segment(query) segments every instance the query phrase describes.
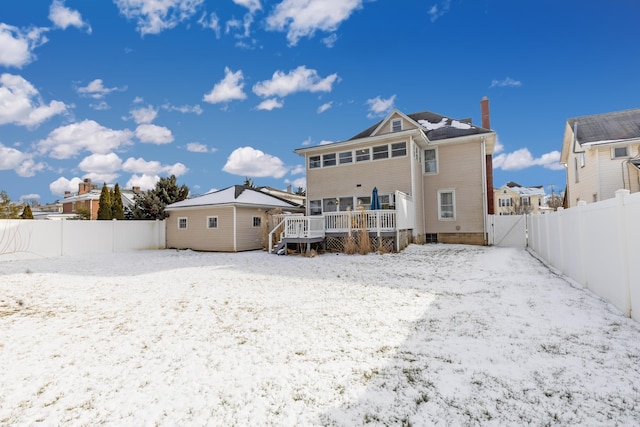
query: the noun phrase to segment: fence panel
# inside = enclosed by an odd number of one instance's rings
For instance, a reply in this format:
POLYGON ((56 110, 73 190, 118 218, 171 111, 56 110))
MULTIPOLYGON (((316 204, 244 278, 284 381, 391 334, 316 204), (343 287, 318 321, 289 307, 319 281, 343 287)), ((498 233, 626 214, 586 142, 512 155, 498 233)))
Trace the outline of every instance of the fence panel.
POLYGON ((489 215, 489 243, 496 246, 505 247, 526 248, 526 217, 523 215, 489 215))

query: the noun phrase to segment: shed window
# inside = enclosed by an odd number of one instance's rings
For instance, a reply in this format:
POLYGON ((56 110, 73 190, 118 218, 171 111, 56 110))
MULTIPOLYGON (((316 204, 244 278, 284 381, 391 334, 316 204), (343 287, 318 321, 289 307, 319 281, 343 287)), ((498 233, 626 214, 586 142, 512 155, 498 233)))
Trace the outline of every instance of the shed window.
POLYGON ((253 227, 260 227, 261 225, 261 217, 258 217, 254 216, 252 221, 253 223, 253 227))
POLYGON ((187 218, 185 217, 180 217, 182 218, 178 218, 178 229, 187 229, 187 223, 188 225, 187 218))
POLYGON ((207 218, 207 228, 212 229, 218 228, 218 217, 216 216, 210 216, 208 217, 207 218))

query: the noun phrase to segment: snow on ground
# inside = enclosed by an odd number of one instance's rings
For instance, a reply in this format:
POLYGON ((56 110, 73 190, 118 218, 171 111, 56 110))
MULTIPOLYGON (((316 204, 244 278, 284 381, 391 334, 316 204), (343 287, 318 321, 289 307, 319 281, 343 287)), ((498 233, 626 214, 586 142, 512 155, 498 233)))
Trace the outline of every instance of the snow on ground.
POLYGON ((339 426, 366 425, 640 425, 640 326, 586 290, 577 288, 553 273, 525 251, 505 248, 452 245, 411 245, 403 253, 367 256, 326 254, 312 258, 270 255, 260 252, 229 254, 166 250, 54 259, 0 262, 0 425, 93 425, 103 423, 118 425, 335 425, 339 426))

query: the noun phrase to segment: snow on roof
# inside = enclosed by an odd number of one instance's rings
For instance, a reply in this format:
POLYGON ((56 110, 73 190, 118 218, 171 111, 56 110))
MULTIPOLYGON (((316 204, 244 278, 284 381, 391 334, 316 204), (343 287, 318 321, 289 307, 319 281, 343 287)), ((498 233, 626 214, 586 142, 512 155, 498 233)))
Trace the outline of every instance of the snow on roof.
POLYGON ((224 205, 232 204, 241 205, 269 206, 290 208, 298 206, 293 203, 291 203, 266 193, 243 186, 237 185, 221 190, 205 194, 204 195, 188 199, 168 205, 165 209, 172 209, 201 206, 224 205))
POLYGON ((502 187, 507 188, 517 194, 521 196, 545 196, 546 194, 543 186, 524 187, 517 185, 510 185, 508 184, 502 187))
POLYGON ((448 118, 444 117, 438 122, 433 123, 428 120, 418 120, 418 123, 427 130, 433 130, 441 128, 447 125, 448 118))

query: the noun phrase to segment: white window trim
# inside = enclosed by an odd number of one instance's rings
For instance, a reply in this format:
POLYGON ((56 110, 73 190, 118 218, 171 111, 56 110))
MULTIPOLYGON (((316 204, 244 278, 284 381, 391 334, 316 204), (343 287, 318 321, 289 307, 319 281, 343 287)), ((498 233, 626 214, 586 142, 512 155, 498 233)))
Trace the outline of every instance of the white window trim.
POLYGON ((424 160, 422 163, 423 174, 428 175, 435 175, 439 173, 439 151, 437 147, 429 147, 426 149, 422 151, 426 152, 426 150, 434 150, 435 152, 436 171, 434 172, 426 172, 425 169, 425 165, 427 161, 426 154, 425 152, 424 156, 424 160))
POLYGON ((352 150, 345 150, 347 151, 342 151, 337 153, 337 164, 338 166, 345 165, 353 164, 355 162, 355 158, 354 153, 352 150), (352 160, 348 162, 341 162, 341 157, 340 155, 345 153, 350 153, 351 155, 350 159, 352 160))
POLYGON ((219 225, 218 216, 207 216, 206 219, 206 228, 209 229, 217 229, 219 225), (216 225, 215 227, 211 227, 210 225, 210 221, 209 220, 213 218, 217 219, 216 220, 216 225))
POLYGON ((402 119, 394 119, 390 121, 390 131, 393 132, 398 132, 403 130, 402 121, 402 119), (398 130, 394 130, 394 123, 398 123, 398 121, 400 125, 400 129, 398 130))
POLYGON ((456 205, 456 198, 455 189, 451 188, 443 189, 438 190, 437 194, 438 216, 438 221, 455 221, 457 216, 456 205), (453 215, 453 217, 449 218, 442 218, 441 193, 452 193, 453 215))
POLYGON ((317 169, 322 167, 322 156, 320 155, 316 155, 312 156, 309 156, 308 167, 310 169, 317 169), (318 159, 318 165, 316 166, 312 166, 312 158, 314 158, 317 157, 318 159))
POLYGON ((180 230, 184 230, 188 229, 188 217, 178 217, 177 220, 177 228, 180 230), (184 218, 185 222, 185 226, 184 228, 180 227, 181 222, 184 218))
POLYGON ((408 146, 407 141, 400 141, 389 144, 389 158, 399 158, 406 157, 408 154, 408 146), (401 144, 403 143, 405 144, 404 149, 406 154, 394 156, 394 151, 393 146, 396 144, 401 144))
POLYGON ((611 159, 620 159, 629 158, 630 151, 630 147, 627 145, 625 146, 623 146, 611 147, 611 159), (616 156, 615 154, 615 150, 620 148, 625 148, 626 150, 626 155, 622 156, 616 156))
POLYGON ((258 216, 253 216, 252 219, 252 227, 255 228, 260 228, 262 223, 262 217, 258 216), (257 217, 260 221, 260 225, 256 226, 255 224, 255 220, 257 217))

